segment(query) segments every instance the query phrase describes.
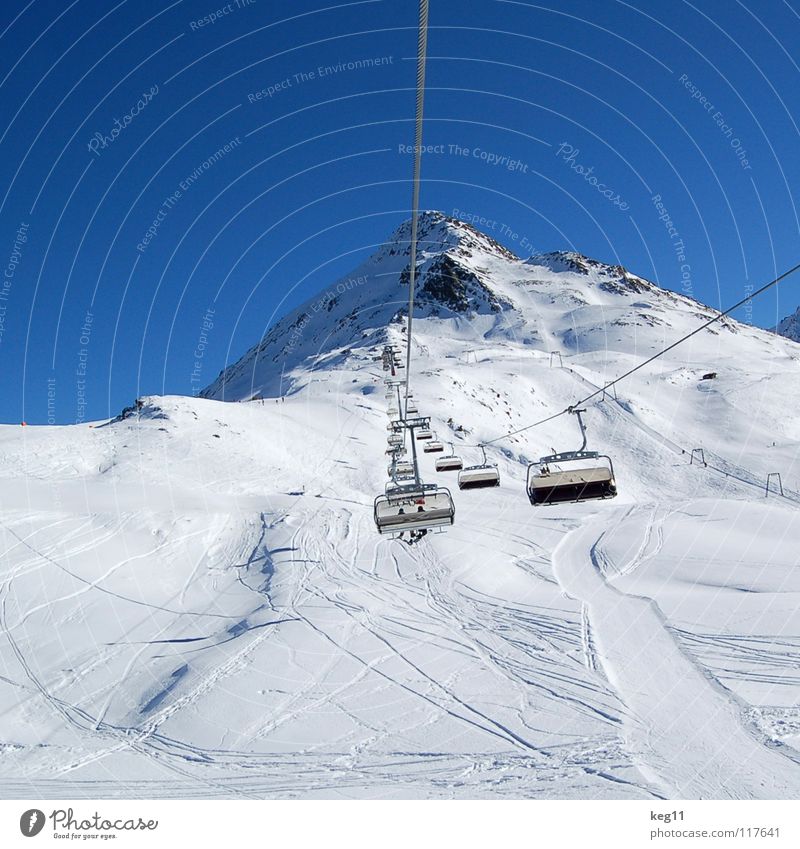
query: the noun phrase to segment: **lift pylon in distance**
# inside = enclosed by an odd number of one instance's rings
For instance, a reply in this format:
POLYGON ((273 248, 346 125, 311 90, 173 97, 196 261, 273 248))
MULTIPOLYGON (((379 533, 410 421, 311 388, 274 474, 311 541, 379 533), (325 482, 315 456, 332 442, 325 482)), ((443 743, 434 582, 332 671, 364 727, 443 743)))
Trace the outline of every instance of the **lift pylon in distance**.
MULTIPOLYGON (((374 501, 374 521, 379 534, 403 538, 408 533, 406 541, 411 544, 430 531, 440 529, 453 524, 455 513, 452 497, 446 488, 424 484, 418 473, 416 439, 432 439, 429 421, 416 418, 405 409, 398 429, 410 431, 409 438, 415 481, 406 485, 394 482, 374 501)), ((404 369, 407 376, 411 372, 412 344, 412 330, 417 260, 421 157, 423 129, 423 113, 428 11, 427 0, 420 3, 419 31, 417 62, 417 89, 415 123, 415 139, 412 184, 412 208, 408 300, 405 347, 408 367, 404 369)), ((393 350, 389 350, 392 378, 384 379, 387 387, 406 386, 405 406, 409 407, 408 382, 395 377, 397 370, 405 368, 393 350)))

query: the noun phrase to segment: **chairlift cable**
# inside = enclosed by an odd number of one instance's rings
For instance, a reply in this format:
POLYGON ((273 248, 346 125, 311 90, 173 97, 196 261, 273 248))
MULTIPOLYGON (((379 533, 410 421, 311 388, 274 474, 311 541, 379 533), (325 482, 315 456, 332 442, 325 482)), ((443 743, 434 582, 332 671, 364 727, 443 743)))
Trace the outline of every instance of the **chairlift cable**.
POLYGON ((490 445, 539 426, 558 418, 568 413, 570 408, 569 407, 560 411, 545 418, 510 432, 504 434, 493 439, 478 443, 471 447, 482 447, 490 445))
POLYGON ((698 327, 661 350, 580 400, 558 412, 540 420, 478 444, 476 447, 486 446, 506 439, 549 422, 571 412, 630 376, 718 321, 780 283, 786 278, 800 270, 800 262, 734 304, 716 315, 698 327))
POLYGON ((412 350, 412 330, 416 273, 416 261, 419 206, 424 97, 428 22, 428 0, 420 0, 417 67, 415 127, 415 139, 412 186, 412 209, 409 278, 409 301, 407 321, 406 379, 405 402, 407 406, 410 387, 411 358, 412 350))
POLYGON ((761 294, 780 283, 783 279, 800 270, 800 262, 725 310, 719 313, 694 330, 623 374, 601 387, 572 406, 580 406, 626 378, 716 322, 720 320, 761 294))

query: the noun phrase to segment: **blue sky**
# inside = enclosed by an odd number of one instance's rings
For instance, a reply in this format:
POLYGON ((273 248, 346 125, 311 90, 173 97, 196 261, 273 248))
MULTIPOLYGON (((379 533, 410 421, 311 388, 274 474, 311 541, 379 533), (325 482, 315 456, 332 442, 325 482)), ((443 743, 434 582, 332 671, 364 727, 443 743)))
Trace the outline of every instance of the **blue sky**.
MULTIPOLYGON (((276 318, 358 264, 409 214, 411 159, 400 147, 412 143, 417 3, 398 0, 355 2, 151 2, 84 0, 5 0, 0 11, 3 113, 0 117, 0 246, 4 271, 0 292, 1 422, 84 422, 114 414, 140 394, 192 393, 253 344, 276 318), (202 339, 204 356, 198 375, 194 353, 202 339)), ((559 0, 551 3, 431 0, 428 78, 422 206, 484 218, 484 229, 519 254, 567 248, 614 263, 718 307, 737 300, 800 256, 799 68, 791 53, 800 36, 799 0, 629 0, 559 0)), ((800 278, 736 316, 769 327, 800 304, 800 278)))

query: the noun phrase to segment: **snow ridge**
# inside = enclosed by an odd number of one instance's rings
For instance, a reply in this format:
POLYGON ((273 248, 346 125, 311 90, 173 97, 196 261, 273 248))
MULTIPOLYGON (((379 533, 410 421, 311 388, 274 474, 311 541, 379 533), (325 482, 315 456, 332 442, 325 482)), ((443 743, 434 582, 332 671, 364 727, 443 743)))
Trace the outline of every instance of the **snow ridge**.
MULTIPOLYGON (((686 296, 665 290, 619 265, 607 265, 574 252, 552 252, 522 260, 471 225, 430 210, 420 215, 417 280, 419 316, 440 334, 460 333, 469 325, 475 333, 528 345, 542 341, 546 314, 555 314, 559 324, 573 324, 572 329, 551 340, 554 346, 571 352, 608 344, 608 329, 641 327, 680 328, 687 319, 695 325, 716 315, 716 311, 686 296)), ((385 244, 352 272, 278 321, 258 344, 222 372, 200 395, 222 401, 291 394, 306 385, 308 373, 319 366, 340 363, 386 341, 389 326, 399 331, 406 313, 410 220, 400 225, 385 244)), ((764 332, 725 318, 709 332, 747 333, 763 339, 764 332)), ((615 340, 624 345, 635 337, 627 330, 615 340)))
MULTIPOLYGON (((799 798, 800 787, 800 569, 800 422, 785 413, 800 402, 797 376, 800 348, 788 339, 732 322, 702 332, 587 404, 588 446, 612 457, 620 495, 611 501, 532 508, 524 492, 528 461, 581 444, 577 422, 567 415, 486 447, 502 481, 492 490, 458 490, 456 474, 435 472, 435 455, 420 453, 422 478, 451 488, 456 508, 455 526, 412 547, 376 535, 372 501, 386 486, 387 408, 379 353, 385 341, 403 345, 408 233, 404 228, 342 281, 287 315, 200 397, 143 397, 113 420, 88 427, 0 427, 0 752, 0 787, 5 798, 143 797, 204 798, 799 798), (766 475, 780 471, 785 494, 765 490, 766 475), (698 447, 707 462, 689 462, 698 447)), ((411 383, 420 412, 468 466, 483 458, 477 446, 573 404, 707 320, 714 311, 631 274, 569 251, 521 260, 464 224, 429 212, 424 221, 411 383)))

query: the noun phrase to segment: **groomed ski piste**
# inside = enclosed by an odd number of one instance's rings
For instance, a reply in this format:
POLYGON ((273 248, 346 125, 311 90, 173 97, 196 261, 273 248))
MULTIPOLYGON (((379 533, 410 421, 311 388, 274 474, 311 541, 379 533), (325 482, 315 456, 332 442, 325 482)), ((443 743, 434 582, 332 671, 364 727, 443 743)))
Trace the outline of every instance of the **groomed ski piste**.
MULTIPOLYGON (((424 479, 450 488, 456 505, 455 525, 412 546, 376 534, 372 501, 387 485, 387 404, 379 353, 386 343, 404 347, 408 224, 349 276, 285 318, 199 397, 149 397, 117 419, 94 426, 0 427, 0 793, 5 798, 317 798, 784 799, 800 797, 800 469, 797 463, 800 344, 726 318, 586 405, 589 446, 613 457, 619 494, 613 500, 532 508, 524 490, 528 461, 581 444, 577 422, 569 415, 489 446, 487 456, 500 469, 500 488, 459 491, 455 473, 435 473, 435 455, 419 454, 424 479), (781 472, 784 496, 764 488, 771 472, 781 472)), ((435 433, 469 464, 481 461, 478 444, 564 408, 709 319, 710 309, 628 273, 568 252, 521 260, 470 227, 433 212, 422 215, 412 392, 435 433)))

